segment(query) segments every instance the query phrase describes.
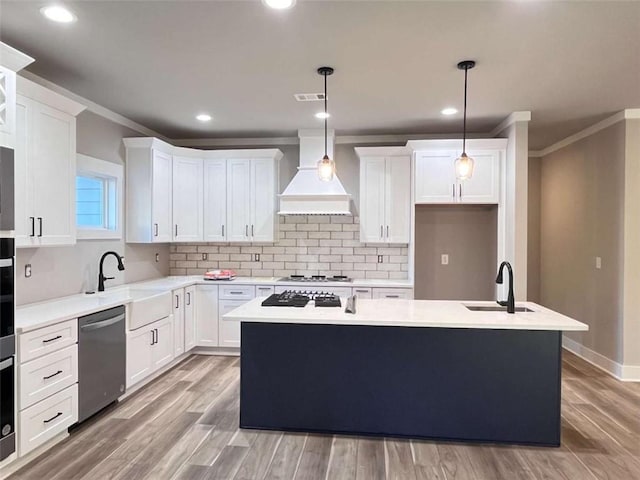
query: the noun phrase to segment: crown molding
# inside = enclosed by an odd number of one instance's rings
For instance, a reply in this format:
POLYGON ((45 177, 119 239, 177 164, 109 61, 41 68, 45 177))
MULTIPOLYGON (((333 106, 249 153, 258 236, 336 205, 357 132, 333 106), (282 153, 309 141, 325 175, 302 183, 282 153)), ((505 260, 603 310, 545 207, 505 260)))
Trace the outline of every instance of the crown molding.
POLYGON ((527 122, 531 121, 531 111, 517 111, 512 113, 491 132, 491 136, 497 136, 503 131, 511 125, 517 122, 527 122))
POLYGON ((92 101, 74 93, 54 83, 28 71, 22 71, 19 75, 29 80, 86 106, 86 109, 100 116, 145 135, 159 138, 168 141, 167 137, 132 120, 92 101))
POLYGON ((14 72, 18 72, 36 60, 33 57, 29 56, 5 43, 0 42, 0 65, 14 72))
POLYGON ((635 119, 640 119, 640 108, 638 109, 625 109, 595 124, 549 146, 541 150, 529 152, 529 157, 535 158, 539 157, 543 157, 558 150, 574 143, 594 134, 615 124, 621 121, 635 119))

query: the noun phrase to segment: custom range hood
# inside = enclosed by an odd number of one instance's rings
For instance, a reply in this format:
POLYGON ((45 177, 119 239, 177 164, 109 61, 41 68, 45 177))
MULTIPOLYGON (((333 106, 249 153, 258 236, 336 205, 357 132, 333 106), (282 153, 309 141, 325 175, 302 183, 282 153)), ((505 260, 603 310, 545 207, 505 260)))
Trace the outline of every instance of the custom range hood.
MULTIPOLYGON (((319 178, 317 162, 324 156, 324 130, 299 130, 298 134, 300 143, 300 159, 297 173, 280 196, 280 215, 352 215, 350 208, 351 195, 346 192, 337 175, 327 182, 319 178)), ((328 136, 327 154, 333 159, 334 131, 330 129, 328 136)))

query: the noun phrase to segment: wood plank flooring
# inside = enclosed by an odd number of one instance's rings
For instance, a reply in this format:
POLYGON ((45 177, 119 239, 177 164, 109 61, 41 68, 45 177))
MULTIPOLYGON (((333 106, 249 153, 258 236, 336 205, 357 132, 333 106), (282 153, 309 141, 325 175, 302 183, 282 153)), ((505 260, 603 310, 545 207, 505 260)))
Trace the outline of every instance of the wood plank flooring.
POLYGON ((437 480, 600 479, 623 480, 640 479, 640 384, 619 382, 566 351, 563 364, 562 446, 558 448, 511 447, 492 445, 472 445, 427 441, 238 430, 239 388, 239 359, 230 357, 192 356, 129 398, 78 428, 65 440, 11 476, 10 480, 103 480, 107 479, 196 480, 214 479, 227 480, 315 479, 324 480, 437 480))

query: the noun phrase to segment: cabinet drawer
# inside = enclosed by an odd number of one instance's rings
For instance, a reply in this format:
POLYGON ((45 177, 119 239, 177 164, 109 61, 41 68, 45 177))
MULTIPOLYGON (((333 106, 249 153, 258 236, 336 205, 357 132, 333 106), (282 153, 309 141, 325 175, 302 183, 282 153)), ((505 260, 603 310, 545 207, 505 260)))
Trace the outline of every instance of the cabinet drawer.
POLYGON ((393 288, 374 288, 372 294, 372 298, 377 299, 413 299, 413 289, 393 288))
POLYGON ((67 321, 22 334, 18 334, 18 353, 19 363, 23 363, 71 345, 77 342, 78 337, 77 324, 77 319, 73 319, 67 321))
POLYGON ((352 290, 352 295, 354 295, 362 299, 371 299, 372 297, 372 290, 371 288, 359 287, 354 287, 352 290))
POLYGON ((219 287, 219 299, 224 300, 250 300, 254 298, 255 294, 255 290, 254 286, 250 285, 240 285, 236 286, 230 285, 225 285, 219 287))
POLYGON ((24 455, 30 451, 61 433, 65 432, 67 428, 77 422, 78 414, 78 386, 75 384, 20 412, 18 421, 20 436, 19 444, 20 456, 24 455))
POLYGON ((256 297, 269 296, 274 293, 274 287, 270 285, 257 285, 255 288, 255 295, 256 297))
POLYGON ((78 353, 77 344, 68 347, 20 365, 19 367, 18 384, 20 401, 19 405, 22 410, 78 382, 78 353))

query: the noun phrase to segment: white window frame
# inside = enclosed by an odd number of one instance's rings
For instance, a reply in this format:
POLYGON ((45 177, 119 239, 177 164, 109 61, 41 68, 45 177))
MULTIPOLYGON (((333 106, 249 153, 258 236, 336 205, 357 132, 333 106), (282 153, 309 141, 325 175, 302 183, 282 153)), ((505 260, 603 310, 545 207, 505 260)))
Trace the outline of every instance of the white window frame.
POLYGON ((85 228, 76 225, 76 235, 78 240, 90 240, 123 239, 124 207, 124 169, 122 165, 81 154, 77 154, 76 176, 83 176, 107 179, 115 182, 115 191, 113 200, 115 200, 115 206, 114 210, 115 216, 115 228, 85 228))

